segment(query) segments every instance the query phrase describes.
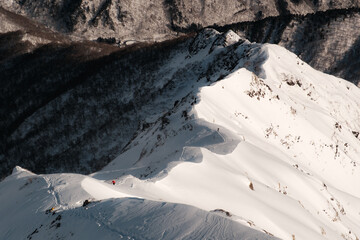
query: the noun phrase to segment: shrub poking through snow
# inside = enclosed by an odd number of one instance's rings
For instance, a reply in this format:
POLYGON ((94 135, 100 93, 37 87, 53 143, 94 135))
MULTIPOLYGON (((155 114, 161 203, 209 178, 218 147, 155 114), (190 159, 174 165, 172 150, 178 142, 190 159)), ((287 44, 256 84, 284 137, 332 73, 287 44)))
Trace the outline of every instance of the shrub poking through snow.
POLYGON ((86 199, 83 204, 82 206, 85 207, 90 204, 90 201, 86 199))
POLYGON ((211 212, 220 213, 224 213, 227 217, 231 217, 232 216, 231 213, 222 209, 214 209, 216 210, 212 210, 211 212))
POLYGON ((252 182, 250 182, 249 187, 250 189, 254 191, 254 187, 252 182))

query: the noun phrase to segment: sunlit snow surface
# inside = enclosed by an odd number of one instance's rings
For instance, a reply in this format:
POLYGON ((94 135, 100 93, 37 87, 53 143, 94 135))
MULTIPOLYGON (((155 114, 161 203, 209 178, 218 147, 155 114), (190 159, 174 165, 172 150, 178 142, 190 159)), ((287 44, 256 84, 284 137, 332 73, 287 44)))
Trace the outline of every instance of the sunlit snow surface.
MULTIPOLYGON (((358 239, 360 235, 360 142, 358 134, 360 130, 360 90, 350 83, 314 70, 291 53, 278 46, 252 44, 245 41, 236 48, 234 54, 247 53, 247 57, 240 59, 235 69, 215 83, 194 82, 190 89, 196 94, 196 98, 186 95, 171 111, 139 133, 120 156, 101 171, 88 176, 71 174, 35 175, 20 168, 15 169, 15 173, 0 183, 0 239, 21 239, 28 237, 34 239, 57 238, 71 239, 117 239, 121 237, 143 239, 270 239, 274 236, 283 239, 358 239), (53 215, 44 212, 54 206, 58 212, 53 215), (81 206, 86 199, 93 201, 85 208, 81 206), (113 178, 117 182, 115 186, 111 185, 113 178), (61 220, 55 220, 61 214, 61 220), (20 220, 22 227, 17 227, 20 220)), ((168 65, 185 65, 195 61, 207 61, 223 48, 243 40, 230 32, 225 37, 225 44, 217 46, 211 36, 204 42, 204 46, 193 56, 181 55, 168 65)))
POLYGON ((225 213, 212 213, 190 206, 179 204, 154 201, 130 197, 121 193, 113 186, 85 176, 76 174, 69 174, 37 175, 30 173, 23 169, 17 168, 14 174, 1 183, 0 191, 8 196, 1 195, 1 204, 6 207, 0 209, 1 218, 0 223, 0 239, 7 239, 274 239, 260 232, 241 225, 227 218, 225 213), (83 208, 82 206, 84 199, 88 199, 92 202, 83 208), (55 212, 46 213, 47 210, 55 206, 55 212))

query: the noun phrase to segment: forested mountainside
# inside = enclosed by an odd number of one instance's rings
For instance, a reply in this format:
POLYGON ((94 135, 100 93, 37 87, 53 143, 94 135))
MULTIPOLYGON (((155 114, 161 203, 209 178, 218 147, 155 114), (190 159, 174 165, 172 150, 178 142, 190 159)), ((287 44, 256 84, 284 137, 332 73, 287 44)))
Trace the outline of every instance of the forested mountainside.
POLYGON ((270 17, 289 15, 305 15, 318 12, 325 12, 329 10, 342 10, 352 8, 358 8, 360 4, 358 0, 333 1, 287 0, 254 1, 242 0, 209 1, 203 0, 152 0, 148 1, 112 0, 95 0, 91 1, 75 0, 38 0, 34 1, 24 0, 8 0, 0 4, 9 10, 37 20, 56 30, 91 39, 99 37, 114 37, 120 40, 140 40, 163 39, 170 37, 180 30, 186 30, 216 25, 223 26, 240 22, 255 21, 270 17))
POLYGON ((26 34, 21 31, 10 33, 0 35, 1 41, 11 41, 10 48, 18 50, 17 54, 10 54, 3 59, 0 66, 1 84, 1 153, 0 157, 2 176, 9 174, 14 165, 26 166, 36 172, 48 172, 71 171, 87 173, 102 167, 118 154, 139 127, 139 123, 147 116, 161 114, 175 103, 169 102, 152 106, 157 99, 169 89, 173 91, 172 86, 173 76, 169 75, 161 67, 171 55, 188 46, 180 46, 182 39, 149 46, 132 46, 122 50, 109 46, 91 42, 71 43, 49 43, 35 47, 24 38, 26 34), (22 48, 28 45, 35 48, 29 52, 22 48), (165 81, 162 85, 155 87, 159 80, 165 81), (150 105, 150 109, 142 108, 150 105))
POLYGON ((50 28, 67 34, 74 39, 81 39, 96 40, 122 46, 136 42, 144 42, 161 41, 175 38, 180 34, 192 32, 210 26, 220 29, 244 30, 247 38, 251 41, 277 43, 298 55, 313 67, 317 69, 343 78, 358 84, 360 67, 358 57, 360 37, 360 28, 359 1, 292 0, 246 1, 229 0, 223 1, 157 0, 146 1, 102 0, 87 1, 77 0, 52 0, 20 1, 10 0, 1 2, 1 6, 17 14, 21 14, 44 24, 50 28))

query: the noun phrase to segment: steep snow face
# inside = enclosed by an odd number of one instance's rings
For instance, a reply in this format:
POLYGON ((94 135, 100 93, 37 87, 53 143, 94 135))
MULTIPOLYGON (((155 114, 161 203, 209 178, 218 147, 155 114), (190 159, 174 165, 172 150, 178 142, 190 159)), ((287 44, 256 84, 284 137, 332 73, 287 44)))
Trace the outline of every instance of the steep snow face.
POLYGON ((284 239, 358 239, 360 235, 360 190, 357 185, 360 181, 360 138, 360 90, 354 85, 341 79, 316 71, 284 48, 274 45, 253 44, 231 32, 222 35, 212 30, 206 30, 193 40, 187 52, 175 55, 162 68, 159 75, 173 76, 171 84, 164 79, 155 82, 154 89, 169 84, 171 90, 152 103, 170 102, 173 107, 161 115, 149 114, 153 109, 146 105, 142 110, 149 115, 134 139, 125 147, 123 153, 101 171, 88 176, 71 174, 35 175, 19 168, 9 177, 0 183, 0 192, 9 194, 0 196, 1 216, 15 216, 14 220, 36 216, 36 223, 18 232, 13 229, 14 222, 0 222, 0 232, 8 239, 16 239, 28 236, 41 239, 42 234, 60 234, 65 238, 79 234, 79 238, 88 237, 87 232, 75 230, 71 223, 80 223, 80 229, 96 226, 88 231, 94 236, 142 238, 159 238, 172 239, 193 238, 238 239, 244 234, 250 239, 272 239, 272 235, 284 239), (18 200, 26 211, 17 210, 16 201, 9 200, 9 195, 18 200), (54 205, 58 213, 51 215, 43 213, 54 205), (262 231, 265 235, 243 229, 244 225, 262 231), (85 211, 81 206, 87 198, 93 201, 85 211), (218 228, 216 232, 210 231, 214 225, 218 228), (117 185, 110 185, 114 178, 117 185))
POLYGON ((119 190, 141 197, 158 200, 189 204, 206 210, 223 209, 229 212, 235 220, 249 224, 283 239, 357 239, 360 234, 360 190, 357 183, 360 182, 360 143, 359 139, 360 121, 360 90, 351 83, 314 70, 293 54, 281 47, 273 45, 253 45, 246 42, 239 46, 237 52, 249 48, 248 59, 239 60, 238 70, 212 85, 200 88, 196 98, 183 101, 151 128, 139 133, 125 152, 103 170, 92 175, 96 178, 103 179, 119 178, 119 190), (146 180, 137 179, 152 177, 146 180))

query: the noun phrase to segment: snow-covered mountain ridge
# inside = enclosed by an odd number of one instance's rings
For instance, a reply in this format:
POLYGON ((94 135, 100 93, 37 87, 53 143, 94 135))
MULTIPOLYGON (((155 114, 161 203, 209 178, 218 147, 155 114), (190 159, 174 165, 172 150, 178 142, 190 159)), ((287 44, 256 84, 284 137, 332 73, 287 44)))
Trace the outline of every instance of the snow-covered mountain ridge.
MULTIPOLYGON (((46 234, 54 238, 79 239, 76 234, 86 234, 80 231, 76 232, 69 224, 80 220, 80 227, 98 226, 90 229, 89 234, 109 234, 109 239, 128 237, 148 239, 160 238, 169 239, 202 239, 212 237, 216 239, 238 239, 241 234, 247 234, 248 239, 271 239, 271 235, 283 239, 357 239, 360 234, 360 170, 359 165, 360 133, 360 91, 355 85, 343 80, 317 71, 283 48, 275 45, 251 43, 231 32, 220 34, 213 30, 206 30, 194 39, 188 52, 177 53, 165 64, 162 74, 174 77, 169 91, 154 103, 167 102, 173 106, 169 110, 145 119, 142 127, 117 158, 102 170, 88 176, 69 174, 35 175, 17 167, 13 174, 0 183, 0 202, 2 216, 12 216, 17 223, 23 216, 36 216, 36 221, 27 221, 24 230, 16 231, 13 223, 4 218, 1 223, 0 238, 13 239, 24 238, 39 239, 46 234), (243 224, 268 234, 259 236, 257 232, 243 228, 243 224), (210 233, 224 235, 206 235, 213 225, 219 227, 219 231, 210 233), (85 210, 81 207, 87 198, 94 202, 85 210), (171 221, 166 216, 178 217, 181 212, 186 214, 180 217, 179 222, 171 221), (44 212, 54 206, 58 212, 52 216, 44 212), (200 227, 195 229, 188 226, 197 221, 200 227), (145 223, 154 219, 155 229, 145 223), (140 216, 130 209, 142 209, 140 216), (20 208, 11 199, 15 199, 22 204, 20 208), (188 68, 189 72, 175 72, 188 68), (211 219, 209 227, 204 219, 211 219), (185 78, 174 78, 184 73, 185 78), (117 182, 115 186, 111 185, 113 178, 117 182), (30 193, 36 189, 42 193, 30 193), (125 215, 130 218, 121 219, 125 215)), ((168 81, 157 81, 153 88, 160 87, 168 81)), ((153 109, 144 107, 147 113, 153 109)))

